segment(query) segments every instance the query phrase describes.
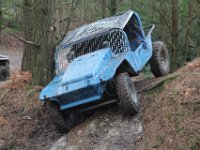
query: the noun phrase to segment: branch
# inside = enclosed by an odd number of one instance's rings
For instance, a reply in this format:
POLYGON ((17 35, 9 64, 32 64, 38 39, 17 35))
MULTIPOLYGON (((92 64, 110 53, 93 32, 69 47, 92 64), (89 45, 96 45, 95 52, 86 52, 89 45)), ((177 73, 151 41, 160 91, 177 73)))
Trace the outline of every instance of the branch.
POLYGON ((178 76, 180 75, 178 74, 171 74, 166 76, 158 78, 147 79, 140 81, 136 81, 135 84, 136 88, 138 92, 139 93, 148 91, 156 87, 161 85, 167 81, 171 80, 177 77, 178 76))
POLYGON ((163 18, 170 33, 171 34, 173 35, 174 34, 171 29, 170 24, 169 26, 168 22, 166 18, 166 13, 165 15, 162 11, 161 13, 161 9, 160 11, 155 5, 153 1, 150 2, 152 2, 152 6, 154 10, 158 12, 163 18))
POLYGON ((19 36, 7 31, 8 34, 23 42, 26 44, 32 45, 38 47, 41 45, 35 43, 31 41, 29 41, 21 37, 19 37, 19 36))
POLYGON ((73 0, 66 2, 64 2, 64 5, 67 5, 73 2, 71 1, 73 0))
POLYGON ((31 10, 32 12, 33 8, 34 7, 29 7, 23 4, 14 4, 18 7, 22 7, 28 10, 31 10))
POLYGON ((198 19, 197 21, 198 25, 200 25, 200 21, 198 19))

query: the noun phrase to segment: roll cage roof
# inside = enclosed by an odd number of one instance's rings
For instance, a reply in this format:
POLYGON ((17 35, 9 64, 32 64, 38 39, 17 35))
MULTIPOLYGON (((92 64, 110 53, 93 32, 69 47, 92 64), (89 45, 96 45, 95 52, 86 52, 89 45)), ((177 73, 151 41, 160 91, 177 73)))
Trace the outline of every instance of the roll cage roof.
POLYGON ((130 21, 131 22, 136 22, 137 26, 139 29, 143 38, 145 37, 141 21, 138 14, 135 12, 131 10, 128 11, 124 13, 113 16, 103 19, 99 20, 94 22, 80 27, 70 32, 66 35, 64 39, 61 43, 60 46, 64 44, 67 45, 65 44, 73 43, 80 40, 81 39, 88 38, 97 34, 116 28, 124 30, 124 29, 130 21))

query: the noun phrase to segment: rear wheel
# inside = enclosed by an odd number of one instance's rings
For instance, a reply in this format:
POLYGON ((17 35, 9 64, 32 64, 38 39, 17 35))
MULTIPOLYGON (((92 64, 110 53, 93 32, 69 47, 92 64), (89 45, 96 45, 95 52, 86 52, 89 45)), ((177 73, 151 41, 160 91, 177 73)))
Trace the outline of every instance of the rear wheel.
POLYGON ((152 58, 150 60, 150 64, 151 70, 155 77, 159 77, 167 74, 170 72, 170 63, 168 50, 163 42, 159 41, 157 41, 153 43, 153 51, 152 58))
POLYGON ((9 76, 10 72, 9 74, 9 67, 5 66, 0 66, 0 81, 2 81, 6 80, 9 76))
POLYGON ((61 111, 57 105, 50 105, 49 107, 48 105, 47 112, 48 120, 50 124, 54 126, 56 130, 60 133, 68 132, 71 128, 75 126, 76 117, 76 113, 72 112, 68 112, 70 113, 65 114, 61 111))
POLYGON ((133 82, 127 73, 121 73, 117 75, 116 80, 116 87, 117 93, 119 100, 119 105, 120 105, 122 109, 126 116, 127 115, 133 115, 139 112, 139 100, 136 88, 135 87, 133 82))

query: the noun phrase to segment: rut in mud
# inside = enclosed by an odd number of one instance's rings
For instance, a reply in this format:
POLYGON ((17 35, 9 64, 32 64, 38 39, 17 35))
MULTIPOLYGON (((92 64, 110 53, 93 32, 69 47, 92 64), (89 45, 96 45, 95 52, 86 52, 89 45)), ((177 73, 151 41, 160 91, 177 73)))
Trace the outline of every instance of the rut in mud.
POLYGON ((112 150, 135 149, 135 142, 140 136, 143 130, 142 123, 139 121, 137 116, 133 117, 125 117, 123 116, 121 111, 120 110, 117 106, 113 106, 112 108, 106 108, 102 109, 97 112, 85 122, 71 130, 69 133, 62 137, 59 141, 55 142, 51 148, 51 150, 55 150, 58 149, 62 150, 71 149, 84 149, 84 150, 88 149, 92 149, 101 150, 108 149, 112 150))

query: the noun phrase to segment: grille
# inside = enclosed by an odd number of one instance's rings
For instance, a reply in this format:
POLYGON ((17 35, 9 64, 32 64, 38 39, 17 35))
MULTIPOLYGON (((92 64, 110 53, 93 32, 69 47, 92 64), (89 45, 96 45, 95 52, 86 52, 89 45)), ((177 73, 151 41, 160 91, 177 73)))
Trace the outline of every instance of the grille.
POLYGON ((60 101, 64 104, 80 100, 81 99, 82 99, 94 96, 97 94, 95 88, 93 87, 89 87, 85 88, 79 89, 78 90, 71 92, 60 97, 60 101))
POLYGON ((118 29, 113 29, 108 32, 98 35, 89 39, 84 40, 80 42, 80 41, 77 42, 70 45, 65 45, 61 46, 59 50, 57 52, 57 57, 56 59, 58 71, 63 74, 67 66, 67 64, 74 60, 76 58, 80 56, 85 54, 90 53, 103 48, 110 47, 112 50, 114 55, 128 51, 128 41, 126 37, 126 35, 122 30, 118 29))

